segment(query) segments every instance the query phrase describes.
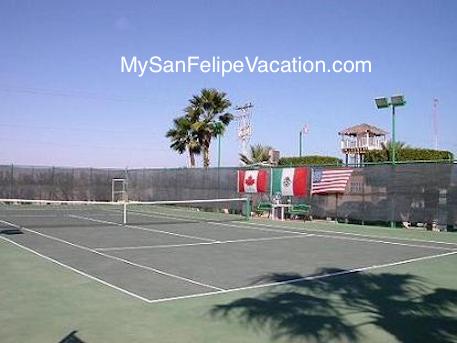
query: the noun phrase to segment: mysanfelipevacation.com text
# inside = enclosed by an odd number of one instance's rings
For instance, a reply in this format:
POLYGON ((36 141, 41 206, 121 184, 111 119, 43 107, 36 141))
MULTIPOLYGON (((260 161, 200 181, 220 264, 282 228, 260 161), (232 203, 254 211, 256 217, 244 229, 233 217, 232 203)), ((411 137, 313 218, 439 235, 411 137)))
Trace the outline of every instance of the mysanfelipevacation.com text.
POLYGON ((155 74, 180 73, 201 73, 205 74, 210 73, 218 74, 222 77, 233 73, 237 74, 242 73, 257 73, 261 74, 268 73, 274 74, 279 73, 289 74, 294 73, 300 74, 321 73, 371 73, 373 63, 369 60, 339 60, 337 59, 332 61, 303 59, 301 56, 288 59, 263 59, 258 56, 252 57, 245 56, 244 58, 234 60, 224 59, 219 56, 214 56, 208 59, 204 59, 197 56, 189 56, 183 59, 164 59, 159 56, 153 56, 148 59, 141 59, 136 56, 121 56, 120 61, 121 73, 134 73, 139 77, 143 77, 146 73, 155 74))

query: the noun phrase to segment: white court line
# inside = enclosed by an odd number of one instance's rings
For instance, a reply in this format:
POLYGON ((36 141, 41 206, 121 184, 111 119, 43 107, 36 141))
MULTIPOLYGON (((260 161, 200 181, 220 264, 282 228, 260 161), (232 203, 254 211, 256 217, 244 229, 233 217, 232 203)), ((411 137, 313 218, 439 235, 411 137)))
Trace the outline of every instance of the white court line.
MULTIPOLYGON (((368 266, 368 267, 355 268, 338 272, 324 274, 299 278, 280 282, 276 282, 229 289, 222 289, 217 291, 181 296, 172 297, 157 299, 147 299, 108 283, 102 280, 85 273, 59 262, 26 247, 0 236, 0 238, 12 243, 48 260, 78 273, 91 279, 113 288, 149 303, 156 303, 210 296, 221 294, 244 291, 245 290, 257 289, 295 283, 303 281, 309 281, 356 273, 366 271, 378 269, 411 263, 432 259, 453 255, 457 254, 457 251, 409 259, 385 264, 368 266)), ((16 228, 23 228, 18 225, 6 222, 9 225, 16 228)), ((27 229, 29 231, 33 232, 33 230, 27 229)), ((5 222, 0 220, 0 222, 6 223, 5 222)), ((72 243, 66 242, 72 245, 72 243)), ((110 257, 110 255, 105 255, 110 257)))
MULTIPOLYGON (((83 210, 87 211, 87 209, 81 208, 65 208, 65 209, 54 207, 56 208, 42 208, 38 207, 32 208, 23 208, 25 207, 17 208, 9 208, 1 207, 1 205, 0 204, 0 209, 5 211, 3 212, 5 213, 20 212, 26 211, 25 212, 29 211, 33 211, 45 213, 47 212, 52 213, 58 212, 63 211, 61 212, 75 211, 79 211, 81 212, 83 210)), ((13 206, 25 206, 23 205, 10 205, 13 206)), ((101 208, 97 210, 105 210, 107 209, 101 208)))
POLYGON ((432 259, 453 255, 457 254, 457 251, 448 252, 440 254, 432 255, 404 260, 383 264, 357 268, 336 272, 317 275, 304 277, 283 281, 248 286, 229 289, 222 291, 218 291, 173 297, 159 299, 149 300, 149 303, 158 303, 184 299, 197 298, 223 294, 243 291, 247 290, 258 289, 276 286, 291 284, 299 282, 316 280, 345 275, 384 268, 417 262, 432 259))
MULTIPOLYGON (((320 228, 307 228, 296 226, 291 226, 300 230, 311 230, 319 232, 345 235, 372 238, 390 239, 397 240, 414 242, 431 243, 456 246, 457 248, 457 243, 440 241, 432 240, 416 239, 401 237, 394 237, 382 235, 375 235, 355 233, 337 231, 318 229, 320 228)), ((242 225, 256 226, 260 226, 276 228, 281 230, 275 230, 272 232, 293 232, 289 231, 283 229, 287 226, 281 226, 269 224, 261 223, 257 223, 245 221, 242 225)), ((190 219, 183 216, 179 217, 166 213, 154 211, 150 211, 158 216, 162 216, 184 221, 190 219)), ((241 226, 234 225, 217 222, 207 221, 209 223, 220 225, 227 225, 241 227, 241 226)), ((154 215, 149 215, 145 213, 137 212, 133 211, 136 215, 154 217, 154 215)), ((181 209, 169 209, 176 211, 186 211, 181 209)), ((384 228, 375 228, 378 229, 391 230, 384 228)), ((194 219, 198 221, 198 218, 194 219)), ((303 233, 307 233, 305 232, 301 231, 303 233)))
MULTIPOLYGON (((241 228, 271 232, 297 234, 309 237, 328 238, 342 240, 363 242, 385 244, 390 245, 405 246, 417 248, 431 249, 438 250, 453 251, 456 249, 449 248, 425 245, 405 243, 395 242, 369 238, 343 237, 332 235, 326 235, 313 233, 309 233, 301 231, 293 231, 282 229, 282 227, 259 223, 249 223, 247 222, 242 225, 249 225, 247 226, 241 226, 238 224, 232 224, 209 221, 204 221, 209 224, 241 228), (271 229, 255 227, 259 225, 273 228, 271 229)), ((163 216, 179 220, 185 220, 181 217, 176 217, 166 214, 155 212, 156 216, 163 216)), ((151 215, 143 213, 136 213, 137 215, 149 217, 155 217, 151 215)), ((430 241, 418 240, 407 240, 410 241, 416 241, 425 243, 430 241)), ((378 236, 370 236, 377 238, 383 238, 378 236)), ((384 238, 397 239, 390 237, 386 237, 384 238)))
POLYGON ((222 288, 203 283, 192 279, 173 274, 154 268, 142 265, 119 257, 106 254, 102 252, 97 251, 91 248, 80 245, 73 243, 67 241, 59 238, 36 231, 32 229, 21 226, 2 220, 0 220, 3 223, 19 229, 27 231, 49 239, 53 240, 75 247, 95 254, 127 264, 133 266, 166 276, 184 281, 190 283, 204 287, 220 291, 225 289, 222 288))
POLYGON ((272 237, 254 238, 248 239, 230 240, 210 242, 188 243, 183 244, 155 245, 136 246, 118 247, 94 248, 94 250, 101 251, 112 251, 135 250, 147 249, 164 248, 169 248, 184 247, 205 245, 225 244, 236 243, 255 242, 266 241, 287 239, 296 238, 303 238, 303 235, 290 235, 286 236, 278 236, 272 237))
MULTIPOLYGON (((409 247, 429 249, 449 251, 455 251, 456 249, 451 248, 441 247, 426 245, 415 244, 387 241, 374 239, 364 238, 346 237, 342 237, 331 235, 311 233, 308 233, 301 231, 277 230, 274 231, 280 232, 300 234, 304 235, 308 237, 327 238, 331 239, 351 241, 362 242, 375 243, 391 245, 405 246, 409 247)), ((231 224, 219 223, 221 225, 235 226, 231 224)))
POLYGON ((119 226, 122 227, 127 227, 144 231, 146 231, 165 234, 179 237, 193 239, 210 242, 216 242, 217 240, 205 238, 194 236, 165 231, 156 229, 140 227, 140 226, 125 224, 121 224, 114 222, 87 217, 83 216, 75 215, 69 215, 69 217, 100 223, 119 226))
MULTIPOLYGON (((371 238, 377 238, 388 239, 412 242, 433 243, 444 245, 449 245, 457 247, 457 243, 447 242, 432 240, 414 239, 402 237, 393 237, 381 235, 375 235, 354 233, 319 229, 315 228, 308 228, 293 226, 295 228, 301 230, 312 230, 318 232, 343 235, 347 236, 368 237, 367 242, 397 245, 402 244, 396 242, 377 240, 368 240, 371 238)), ((250 229, 271 232, 283 232, 297 234, 297 233, 310 236, 322 237, 326 238, 345 239, 337 236, 322 235, 301 231, 294 231, 284 230, 284 226, 272 225, 263 223, 243 222, 243 225, 251 226, 249 227, 206 220, 203 222, 216 225, 237 227, 244 229, 248 228, 250 229), (252 226, 260 226, 280 229, 278 230, 261 228, 252 226)), ((189 217, 182 216, 178 217, 166 213, 154 211, 150 211, 151 214, 129 210, 137 215, 154 218, 160 216, 183 221, 188 221, 189 217)), ((441 250, 454 250, 445 248, 421 245, 404 245, 408 246, 441 250)), ((197 223, 202 221, 197 218, 193 218, 196 224, 197 223)), ((183 209, 169 209, 171 210, 183 212, 183 209)), ((347 240, 358 240, 355 238, 347 238, 347 240)), ((121 224, 115 223, 117 225, 121 224)))
POLYGON ((152 245, 136 246, 114 247, 108 247, 104 248, 102 247, 98 248, 94 248, 94 250, 99 251, 114 251, 135 250, 147 249, 158 248, 170 248, 179 247, 192 246, 207 245, 218 244, 222 242, 216 241, 213 242, 203 242, 193 243, 181 244, 159 245, 152 245))
MULTIPOLYGON (((308 228, 293 226, 295 228, 305 230, 311 230, 319 232, 339 234, 343 235, 354 236, 374 238, 378 238, 398 240, 405 241, 415 242, 430 243, 435 243, 437 244, 457 246, 457 243, 440 241, 430 240, 418 239, 414 239, 402 237, 395 237, 380 235, 361 234, 357 233, 344 232, 338 231, 326 230, 315 228, 308 228)), ((283 226, 280 226, 262 223, 254 223, 246 222, 245 225, 258 225, 262 226, 271 227, 281 228, 283 226)), ((385 229, 388 230, 390 229, 385 229)))
POLYGON ((56 260, 52 258, 42 254, 32 249, 11 240, 5 237, 0 236, 0 240, 1 239, 23 249, 44 259, 74 272, 97 282, 114 289, 121 292, 145 302, 150 303, 151 300, 143 297, 137 294, 124 289, 91 275, 56 260))
MULTIPOLYGON (((195 218, 193 223, 195 224, 202 223, 206 223, 214 225, 222 226, 226 226, 239 228, 244 230, 247 229, 266 232, 285 233, 292 233, 295 235, 299 234, 301 235, 312 236, 316 234, 313 234, 304 232, 296 231, 279 230, 256 227, 247 227, 234 224, 231 224, 213 221, 208 221, 206 220, 202 221, 195 218)), ((187 221, 190 219, 185 217, 178 217, 160 212, 151 212, 151 214, 136 212, 135 211, 135 215, 152 218, 163 217, 169 218, 182 221, 187 221)), ((215 230, 215 228, 208 226, 209 229, 215 230)), ((244 224, 248 224, 246 221, 244 224)), ((147 225, 149 224, 144 224, 147 225)))
POLYGON ((4 215, 8 217, 21 218, 61 218, 62 216, 63 215, 49 214, 9 214, 4 215))

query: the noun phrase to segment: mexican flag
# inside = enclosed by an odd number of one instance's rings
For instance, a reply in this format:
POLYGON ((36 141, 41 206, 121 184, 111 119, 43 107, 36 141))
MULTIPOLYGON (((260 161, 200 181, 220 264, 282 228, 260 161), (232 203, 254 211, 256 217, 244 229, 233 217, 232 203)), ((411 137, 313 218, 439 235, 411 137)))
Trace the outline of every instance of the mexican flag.
POLYGON ((297 168, 281 168, 273 169, 272 186, 272 194, 279 193, 284 196, 306 196, 308 192, 308 183, 309 169, 305 167, 301 167, 297 168))
POLYGON ((267 179, 268 179, 266 170, 238 170, 238 192, 250 193, 265 192, 267 188, 267 179))

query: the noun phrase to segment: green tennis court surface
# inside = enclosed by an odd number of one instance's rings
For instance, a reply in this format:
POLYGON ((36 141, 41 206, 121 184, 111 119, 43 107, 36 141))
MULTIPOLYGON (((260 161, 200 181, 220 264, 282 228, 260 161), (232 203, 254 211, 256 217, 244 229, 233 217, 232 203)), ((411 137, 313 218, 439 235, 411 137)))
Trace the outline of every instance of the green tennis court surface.
POLYGON ((118 224, 119 213, 104 209, 74 209, 58 213, 54 208, 2 208, 0 227, 0 307, 8 311, 0 311, 0 342, 57 342, 74 330, 83 342, 231 342, 300 341, 373 342, 400 341, 407 342, 428 341, 451 342, 457 340, 457 278, 455 274, 457 259, 457 236, 452 234, 396 230, 327 223, 278 223, 260 220, 243 221, 236 216, 191 212, 187 209, 162 206, 129 213, 129 225, 118 224))

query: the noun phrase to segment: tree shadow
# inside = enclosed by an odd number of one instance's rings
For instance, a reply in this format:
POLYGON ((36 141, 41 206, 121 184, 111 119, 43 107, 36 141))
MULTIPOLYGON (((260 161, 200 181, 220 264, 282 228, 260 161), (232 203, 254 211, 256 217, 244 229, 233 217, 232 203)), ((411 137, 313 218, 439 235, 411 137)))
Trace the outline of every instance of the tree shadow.
MULTIPOLYGON (((401 342, 457 342, 457 291, 443 288, 431 289, 427 286, 424 279, 408 274, 391 274, 349 273, 341 269, 325 268, 317 271, 314 276, 338 273, 339 277, 324 277, 273 286, 259 296, 238 299, 230 303, 217 305, 211 309, 211 315, 218 319, 235 320, 256 331, 267 331, 273 339, 283 339, 293 341, 315 341, 320 342, 335 341, 369 341, 369 337, 364 336, 363 326, 372 325, 388 333, 401 342)), ((257 283, 285 282, 305 277, 297 274, 269 274, 257 279, 257 283)))
POLYGON ((12 235, 23 234, 23 231, 19 229, 15 228, 11 229, 6 229, 0 230, 0 235, 12 235))
POLYGON ((61 340, 60 339, 59 343, 86 343, 78 337, 77 337, 76 333, 78 332, 75 330, 71 332, 61 340))

